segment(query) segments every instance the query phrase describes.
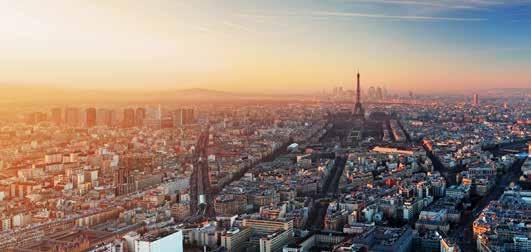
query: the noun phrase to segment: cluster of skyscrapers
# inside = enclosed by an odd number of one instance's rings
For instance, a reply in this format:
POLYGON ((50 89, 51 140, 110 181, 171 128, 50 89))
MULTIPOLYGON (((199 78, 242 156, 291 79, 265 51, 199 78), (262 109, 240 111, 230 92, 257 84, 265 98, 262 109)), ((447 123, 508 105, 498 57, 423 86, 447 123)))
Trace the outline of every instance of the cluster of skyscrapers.
POLYGON ((166 128, 177 127, 190 124, 195 123, 194 108, 180 108, 163 112, 160 107, 148 111, 145 107, 129 108, 124 108, 121 116, 115 109, 99 108, 90 107, 85 109, 81 109, 76 107, 71 107, 61 108, 57 107, 51 109, 50 113, 42 112, 33 112, 26 115, 25 122, 32 125, 43 122, 51 122, 58 126, 71 127, 82 127, 91 128, 97 126, 118 127, 127 128, 148 126, 166 128))

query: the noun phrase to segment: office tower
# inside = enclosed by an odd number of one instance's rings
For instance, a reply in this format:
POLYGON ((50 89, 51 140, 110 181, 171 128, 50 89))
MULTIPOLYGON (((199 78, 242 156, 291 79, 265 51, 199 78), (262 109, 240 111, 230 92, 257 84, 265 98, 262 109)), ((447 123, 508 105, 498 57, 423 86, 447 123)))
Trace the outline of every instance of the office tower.
POLYGON ((108 126, 113 126, 117 125, 118 120, 117 117, 117 112, 115 110, 111 109, 109 110, 108 111, 108 124, 109 122, 108 126))
POLYGON ((194 109, 192 108, 189 108, 185 109, 177 109, 172 112, 173 124, 175 127, 179 126, 192 124, 195 123, 194 109))
POLYGON ((369 99, 373 99, 376 98, 376 91, 375 87, 371 86, 368 91, 368 95, 369 99))
POLYGON ((36 112, 35 115, 35 120, 37 123, 42 122, 44 122, 48 120, 48 115, 46 113, 42 112, 36 112))
POLYGON ((78 108, 66 108, 65 111, 65 122, 66 126, 71 127, 78 127, 80 123, 80 112, 78 108))
POLYGON ((104 121, 105 115, 107 110, 102 108, 100 108, 97 110, 96 119, 96 124, 99 126, 103 126, 105 125, 104 121))
POLYGON ((187 125, 189 124, 193 124, 195 122, 194 113, 194 109, 190 108, 188 109, 183 109, 183 124, 187 125))
POLYGON ((173 119, 173 123, 174 127, 178 127, 183 125, 183 109, 177 109, 173 111, 172 115, 173 119))
POLYGON ((479 106, 479 97, 477 93, 473 95, 473 102, 472 102, 474 106, 479 106))
POLYGON ((35 112, 28 114, 26 117, 26 123, 31 125, 46 121, 47 120, 47 116, 46 113, 40 112, 35 112))
POLYGON ((129 128, 127 127, 133 127, 135 122, 135 110, 131 108, 126 108, 128 109, 124 109, 123 127, 129 128))
POLYGON ((114 117, 113 119, 114 115, 115 117, 114 110, 106 109, 98 109, 96 116, 97 125, 110 127, 113 126, 114 122, 114 117))
POLYGON ((51 111, 51 120, 54 124, 59 125, 61 125, 63 121, 62 118, 62 109, 60 108, 53 108, 51 111))
POLYGON ((384 98, 382 89, 381 87, 377 87, 376 93, 377 99, 382 100, 384 98))
POLYGON ((352 111, 353 116, 357 118, 363 119, 364 117, 364 111, 361 103, 360 92, 361 92, 360 87, 360 75, 358 71, 357 75, 357 79, 356 96, 356 101, 352 111))
POLYGON ((136 109, 135 116, 135 125, 139 127, 142 127, 145 119, 146 119, 146 109, 142 107, 140 107, 136 109))
POLYGON ((90 128, 95 126, 96 124, 97 113, 95 108, 87 108, 85 112, 86 120, 86 127, 90 128))
POLYGON ((43 112, 37 112, 36 111, 35 116, 36 123, 47 121, 47 114, 43 112))

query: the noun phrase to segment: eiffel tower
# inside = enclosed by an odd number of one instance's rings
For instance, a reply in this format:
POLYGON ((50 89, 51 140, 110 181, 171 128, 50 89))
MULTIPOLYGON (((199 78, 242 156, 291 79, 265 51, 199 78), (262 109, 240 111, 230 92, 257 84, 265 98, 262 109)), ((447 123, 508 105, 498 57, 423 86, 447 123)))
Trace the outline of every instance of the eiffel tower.
POLYGON ((352 112, 353 117, 357 119, 364 119, 364 110, 361 103, 360 94, 360 74, 358 70, 357 76, 357 80, 356 97, 356 101, 354 106, 352 112))

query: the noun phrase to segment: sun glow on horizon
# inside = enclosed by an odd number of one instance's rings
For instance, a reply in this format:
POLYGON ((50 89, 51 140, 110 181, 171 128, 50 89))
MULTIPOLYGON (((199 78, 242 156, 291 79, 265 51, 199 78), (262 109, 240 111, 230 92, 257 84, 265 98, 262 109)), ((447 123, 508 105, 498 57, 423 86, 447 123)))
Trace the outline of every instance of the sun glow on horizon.
POLYGON ((185 88, 196 87, 243 91, 278 91, 287 90, 300 92, 316 91, 338 85, 350 88, 355 67, 363 69, 365 84, 385 85, 398 90, 416 89, 421 91, 459 90, 464 88, 525 87, 531 84, 531 48, 525 46, 531 42, 530 26, 515 26, 514 22, 529 16, 514 16, 513 24, 505 19, 497 19, 493 12, 509 11, 517 7, 510 4, 482 5, 466 1, 445 5, 436 2, 392 4, 388 2, 352 1, 324 3, 302 3, 273 1, 267 4, 256 1, 213 1, 176 3, 172 1, 80 1, 52 0, 46 5, 39 5, 32 1, 0 1, 1 64, 4 70, 0 82, 6 84, 38 84, 103 88, 185 88))

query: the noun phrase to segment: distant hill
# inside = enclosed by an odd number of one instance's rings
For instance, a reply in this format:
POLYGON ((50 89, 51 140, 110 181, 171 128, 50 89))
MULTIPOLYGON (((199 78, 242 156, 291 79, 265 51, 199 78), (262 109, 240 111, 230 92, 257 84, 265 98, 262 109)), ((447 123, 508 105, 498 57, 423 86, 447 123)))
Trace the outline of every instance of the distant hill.
POLYGON ((237 99, 244 98, 244 95, 214 90, 199 88, 193 88, 189 89, 173 90, 159 91, 155 91, 146 93, 142 95, 142 99, 152 99, 165 101, 174 99, 185 100, 197 100, 212 99, 216 100, 221 99, 237 99))
POLYGON ((93 90, 44 86, 32 85, 12 85, 0 84, 0 103, 6 104, 7 103, 58 104, 71 103, 75 104, 90 103, 127 103, 131 102, 142 103, 178 103, 204 101, 202 102, 229 101, 256 98, 261 97, 256 95, 237 94, 228 92, 199 88, 148 91, 132 90, 93 90))

